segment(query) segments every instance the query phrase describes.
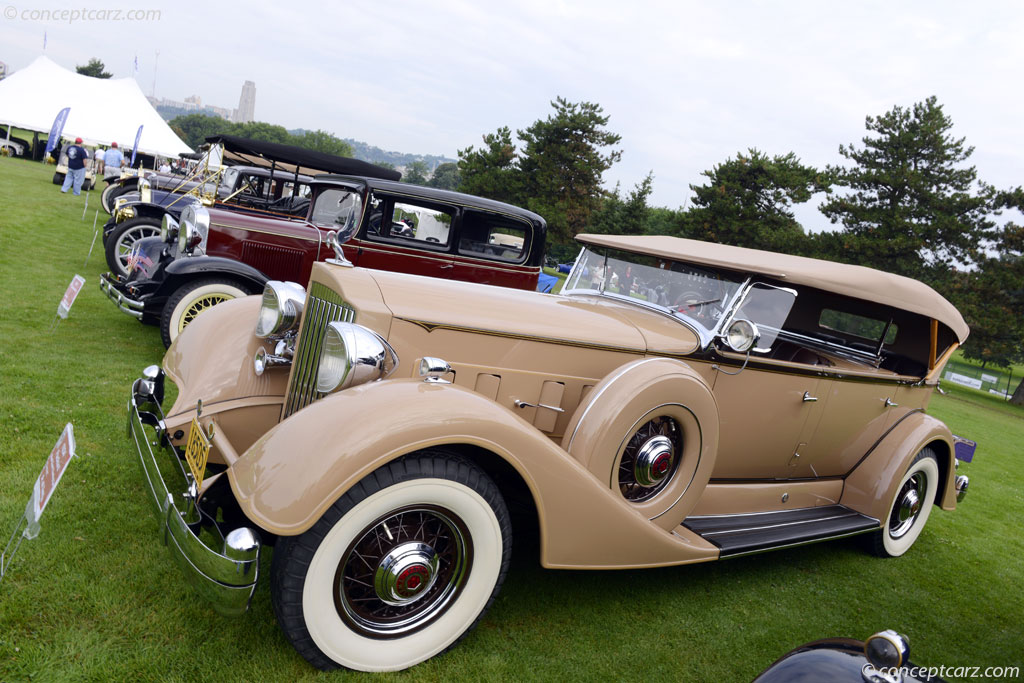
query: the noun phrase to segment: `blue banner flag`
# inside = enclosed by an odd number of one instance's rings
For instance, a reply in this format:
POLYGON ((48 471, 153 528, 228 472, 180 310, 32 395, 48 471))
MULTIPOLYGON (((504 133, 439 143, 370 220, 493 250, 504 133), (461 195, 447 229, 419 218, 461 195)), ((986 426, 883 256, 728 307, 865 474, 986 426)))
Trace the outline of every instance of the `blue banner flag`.
POLYGON ((66 107, 57 114, 49 133, 43 159, 44 163, 47 155, 58 145, 67 119, 70 111, 70 107, 66 107))
POLYGON ((135 164, 138 147, 143 129, 143 125, 140 125, 137 132, 133 146, 131 159, 128 167, 134 168, 135 164))

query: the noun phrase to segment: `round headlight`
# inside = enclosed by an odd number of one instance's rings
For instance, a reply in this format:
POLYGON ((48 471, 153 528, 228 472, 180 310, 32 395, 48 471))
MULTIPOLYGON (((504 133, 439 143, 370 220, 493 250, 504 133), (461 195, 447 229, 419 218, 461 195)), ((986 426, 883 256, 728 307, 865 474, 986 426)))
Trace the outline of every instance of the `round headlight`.
POLYGON ((187 252, 195 232, 193 225, 186 218, 183 212, 177 235, 178 245, 179 252, 183 254, 187 252))
POLYGON ((725 336, 725 340, 728 346, 734 351, 742 353, 748 351, 755 346, 760 337, 760 334, 755 324, 745 319, 740 319, 732 322, 729 327, 725 336))
POLYGON ((317 392, 324 393, 347 388, 386 377, 397 367, 399 360, 393 349, 381 336, 366 328, 352 323, 333 322, 328 324, 325 334, 317 378, 317 392))
POLYGON ((894 669, 902 666, 909 660, 909 643, 907 638, 893 630, 889 629, 873 635, 866 641, 864 649, 866 658, 877 669, 894 669))
POLYGON ((297 283, 282 281, 269 281, 265 286, 261 307, 255 330, 255 336, 262 338, 285 333, 297 326, 301 316, 306 297, 305 289, 297 283))
POLYGON ((169 214, 164 214, 161 223, 161 239, 165 242, 169 243, 175 240, 178 236, 179 225, 178 221, 169 214))

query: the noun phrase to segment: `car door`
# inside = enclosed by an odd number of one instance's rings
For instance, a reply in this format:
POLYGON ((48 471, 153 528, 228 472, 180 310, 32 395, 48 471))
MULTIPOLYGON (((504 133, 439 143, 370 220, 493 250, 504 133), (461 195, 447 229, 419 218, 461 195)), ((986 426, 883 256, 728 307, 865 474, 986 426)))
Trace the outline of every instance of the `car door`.
POLYGON ((450 279, 454 266, 451 251, 451 244, 454 234, 452 228, 458 216, 458 208, 420 198, 376 191, 370 194, 367 216, 357 238, 349 243, 356 251, 356 264, 363 267, 450 279))

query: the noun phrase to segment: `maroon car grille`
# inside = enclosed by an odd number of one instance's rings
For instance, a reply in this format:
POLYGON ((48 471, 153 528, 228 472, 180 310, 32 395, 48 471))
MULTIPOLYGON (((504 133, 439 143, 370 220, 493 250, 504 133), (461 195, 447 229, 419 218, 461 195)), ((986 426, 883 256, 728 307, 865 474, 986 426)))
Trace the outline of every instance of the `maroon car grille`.
POLYGON ((282 420, 324 395, 316 391, 316 382, 325 330, 328 324, 335 321, 354 322, 355 312, 340 296, 320 283, 313 282, 310 286, 309 295, 306 302, 294 356, 288 391, 285 398, 282 420))
POLYGON ((242 249, 242 261, 265 273, 271 279, 294 279, 296 274, 302 271, 303 251, 250 241, 244 241, 242 249))

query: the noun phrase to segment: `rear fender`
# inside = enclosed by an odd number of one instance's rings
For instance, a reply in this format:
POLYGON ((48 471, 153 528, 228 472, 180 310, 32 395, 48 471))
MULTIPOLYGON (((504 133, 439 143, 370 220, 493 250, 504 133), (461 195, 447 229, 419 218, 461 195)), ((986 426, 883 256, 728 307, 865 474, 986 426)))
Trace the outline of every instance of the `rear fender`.
POLYGON ((654 525, 541 432, 507 408, 465 387, 404 379, 364 384, 321 399, 274 427, 241 456, 228 471, 233 491, 243 511, 256 525, 278 535, 298 535, 310 528, 343 493, 382 464, 423 449, 448 445, 468 445, 484 449, 503 459, 524 479, 537 509, 541 540, 541 560, 544 566, 566 568, 619 568, 669 565, 717 559, 718 550, 681 526, 671 533, 654 525))
POLYGON ((939 459, 940 480, 936 503, 946 510, 953 510, 956 506, 954 479, 950 474, 954 469, 952 433, 943 422, 922 412, 912 412, 895 425, 845 479, 841 504, 880 520, 885 520, 901 479, 920 450, 926 447, 932 447, 939 459))

